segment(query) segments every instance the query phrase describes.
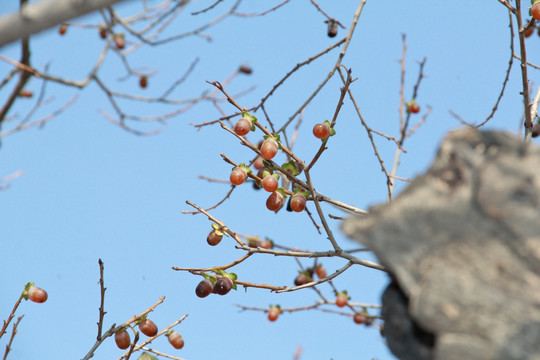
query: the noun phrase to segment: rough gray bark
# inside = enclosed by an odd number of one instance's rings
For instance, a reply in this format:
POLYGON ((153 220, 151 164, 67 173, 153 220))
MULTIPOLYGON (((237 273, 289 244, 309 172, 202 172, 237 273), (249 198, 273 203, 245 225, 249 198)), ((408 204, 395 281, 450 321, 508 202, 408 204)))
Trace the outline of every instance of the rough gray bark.
MULTIPOLYGON (((33 4, 24 4, 20 11, 16 12, 0 17, 0 47, 7 44, 20 39, 26 38, 33 34, 57 25, 61 23, 113 4, 123 0, 49 0, 40 2, 33 4)), ((12 1, 10 0, 1 0, 4 1, 12 1)))
POLYGON ((508 134, 467 129, 454 132, 446 137, 431 168, 417 179, 389 205, 373 207, 368 216, 347 219, 342 226, 345 233, 373 250, 381 262, 389 271, 394 280, 383 296, 385 332, 390 349, 401 359, 540 359, 540 149, 508 134))

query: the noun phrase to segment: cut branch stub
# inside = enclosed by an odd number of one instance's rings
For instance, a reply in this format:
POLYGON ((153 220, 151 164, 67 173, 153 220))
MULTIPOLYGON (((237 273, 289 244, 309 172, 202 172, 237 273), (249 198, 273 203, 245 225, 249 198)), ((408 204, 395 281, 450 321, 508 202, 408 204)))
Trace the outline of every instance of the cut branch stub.
POLYGON ((418 178, 389 205, 373 207, 368 216, 347 219, 343 225, 343 232, 372 249, 394 279, 383 297, 386 336, 391 350, 403 359, 470 359, 531 359, 540 356, 540 344, 538 337, 540 326, 540 216, 540 149, 514 136, 499 132, 484 132, 468 129, 453 132, 444 140, 431 168, 418 178), (409 335, 414 340, 404 341, 409 335))

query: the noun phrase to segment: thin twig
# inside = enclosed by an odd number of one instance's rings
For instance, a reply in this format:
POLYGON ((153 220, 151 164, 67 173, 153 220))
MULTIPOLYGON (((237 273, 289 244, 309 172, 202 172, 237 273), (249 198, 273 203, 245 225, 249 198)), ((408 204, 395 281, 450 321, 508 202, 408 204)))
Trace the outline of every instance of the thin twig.
POLYGON ((25 315, 22 315, 18 317, 17 321, 13 324, 13 328, 12 333, 10 337, 8 344, 6 344, 6 347, 4 355, 3 360, 6 360, 8 354, 11 350, 11 346, 13 342, 15 335, 18 333, 17 330, 18 325, 24 316, 25 315))

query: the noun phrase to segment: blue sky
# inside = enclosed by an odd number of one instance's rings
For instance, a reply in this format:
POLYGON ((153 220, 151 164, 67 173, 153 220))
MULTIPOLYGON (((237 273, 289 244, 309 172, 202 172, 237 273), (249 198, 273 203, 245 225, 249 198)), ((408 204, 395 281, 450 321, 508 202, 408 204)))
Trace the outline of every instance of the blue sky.
MULTIPOLYGON (((17 313, 25 314, 12 347, 11 359, 82 358, 95 341, 99 301, 99 257, 105 262, 106 310, 105 326, 125 321, 166 295, 165 302, 150 315, 160 329, 188 313, 188 318, 176 328, 185 338, 185 349, 173 350, 164 339, 158 339, 152 347, 186 359, 289 359, 300 345, 303 350, 302 359, 393 359, 377 329, 355 325, 350 318, 318 311, 287 313, 271 324, 261 312, 240 312, 234 304, 262 307, 275 303, 287 308, 310 305, 319 299, 311 289, 280 295, 259 289, 240 290, 221 297, 196 298, 194 290, 201 278, 171 270, 171 266, 204 267, 226 264, 243 255, 229 238, 213 249, 205 243, 211 225, 205 216, 182 215, 187 199, 203 207, 212 206, 226 194, 230 185, 210 183, 197 178, 201 175, 227 180, 231 167, 220 158, 222 152, 236 162, 248 162, 253 154, 217 125, 197 130, 189 124, 214 120, 221 114, 207 102, 171 119, 158 135, 147 137, 134 136, 109 123, 98 111, 112 109, 94 84, 80 92, 78 102, 41 129, 32 129, 3 138, 0 153, 0 178, 21 169, 24 175, 12 181, 10 189, 0 192, 0 246, 3 256, 0 266, 0 308, 4 320, 28 280, 48 290, 49 300, 44 304, 23 303, 17 313)), ((365 119, 375 129, 398 137, 399 80, 402 32, 407 35, 406 81, 405 96, 409 100, 418 72, 418 61, 428 58, 417 100, 424 112, 428 105, 433 109, 426 124, 406 143, 398 175, 409 179, 428 167, 445 132, 461 126, 449 113, 450 109, 472 123, 482 121, 490 112, 499 93, 509 59, 508 14, 497 1, 403 1, 367 1, 343 64, 358 78, 351 86, 365 119)), ((236 100, 244 107, 254 106, 291 68, 345 36, 342 28, 334 40, 326 36, 325 18, 307 1, 295 1, 266 16, 248 18, 232 17, 208 31, 213 42, 194 37, 159 48, 143 48, 130 58, 134 67, 157 71, 146 89, 139 89, 136 78, 118 81, 125 73, 116 55, 111 52, 99 74, 115 90, 150 96, 160 94, 199 56, 200 62, 186 82, 173 93, 176 98, 194 97, 211 88, 205 81, 223 81, 244 62, 255 70, 251 76, 238 76, 227 89, 232 95, 256 85, 254 90, 236 100)), ((346 100, 328 148, 312 171, 313 184, 319 192, 365 209, 386 200, 386 183, 367 138, 350 102, 346 100)), ((331 249, 327 238, 318 234, 307 215, 281 211, 276 215, 264 208, 267 195, 246 185, 236 189, 230 199, 211 213, 239 233, 268 237, 285 246, 316 250, 331 249)), ((32 38, 32 64, 40 70, 48 63, 51 74, 82 79, 88 72, 103 44, 94 30, 71 27, 63 38, 54 28, 32 38)), ((275 124, 282 125, 325 77, 338 58, 335 50, 294 74, 269 100, 265 107, 275 124)), ((339 95, 340 82, 334 77, 306 110, 294 150, 299 157, 309 162, 321 143, 310 134, 313 124, 332 118, 339 95)), ((257 255, 235 268, 240 280, 278 285, 291 285, 299 267, 293 259, 257 255)), ((347 290, 354 301, 377 304, 388 279, 376 270, 354 267, 334 281, 337 288, 347 290)), ((506 92, 498 111, 486 128, 517 131, 523 113, 519 67, 516 60, 506 92)), ((197 1, 168 28, 171 34, 194 28, 203 19, 222 12, 232 2, 226 1, 209 14, 198 17, 188 14, 212 3, 197 1)), ((324 10, 349 28, 357 1, 319 1, 324 10)), ((78 91, 49 83, 47 95, 53 101, 35 116, 44 115, 60 106, 78 91)), ((131 113, 142 115, 165 113, 176 109, 170 106, 124 102, 131 113)), ((111 339, 98 349, 95 359, 111 359, 122 354, 111 339)), ((278 1, 242 2, 239 11, 252 13, 268 9, 278 1)), ((375 138, 386 166, 391 167, 394 149, 391 142, 375 138)), ((346 249, 358 246, 340 234, 338 220, 329 220, 340 244, 346 249)), ((527 39, 529 59, 538 60, 540 36, 527 39)), ((21 99, 10 113, 24 115, 34 100, 21 99)), ((15 44, 0 49, 1 54, 18 60, 20 48, 15 44)), ((344 260, 326 259, 322 262, 330 273, 344 265, 344 260)), ((99 21, 94 14, 75 21, 87 24, 99 21)), ((134 4, 118 6, 120 13, 130 14, 134 4)), ((33 79, 27 87, 37 92, 42 83, 33 79)), ((324 205, 324 212, 343 216, 339 210, 324 205)), ((530 69, 530 80, 538 84, 538 70, 530 69)), ((0 74, 5 75, 11 67, 0 61, 0 74)), ((219 105, 229 115, 235 110, 225 102, 219 105)), ((330 287, 321 286, 321 292, 332 298, 330 287)), ((0 98, 7 97, 7 89, 1 89, 0 98)), ((257 142, 259 132, 248 137, 257 142)), ((361 258, 374 260, 368 253, 361 258)), ((137 128, 152 129, 153 124, 137 128)))

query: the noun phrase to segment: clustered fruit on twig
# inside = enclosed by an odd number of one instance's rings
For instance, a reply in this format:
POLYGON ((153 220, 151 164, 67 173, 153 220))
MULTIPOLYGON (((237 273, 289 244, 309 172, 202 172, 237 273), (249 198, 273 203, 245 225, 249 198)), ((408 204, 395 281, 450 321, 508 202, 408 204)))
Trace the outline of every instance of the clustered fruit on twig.
POLYGON ((216 269, 218 270, 214 270, 215 276, 204 273, 201 274, 204 278, 197 286, 195 290, 196 295, 201 298, 206 297, 212 293, 215 293, 219 295, 225 295, 229 293, 231 289, 237 289, 235 282, 237 278, 236 274, 232 273, 227 273, 220 269, 216 269))
MULTIPOLYGON (((134 324, 138 325, 140 332, 149 337, 155 337, 158 333, 158 328, 154 322, 146 317, 145 315, 134 324)), ((124 350, 128 348, 132 345, 127 326, 119 330, 115 333, 114 338, 116 344, 118 348, 124 350)), ((184 341, 182 337, 177 331, 171 330, 166 333, 169 343, 176 349, 181 349, 184 345, 184 341)), ((131 328, 134 332, 136 331, 132 328, 131 328)))

